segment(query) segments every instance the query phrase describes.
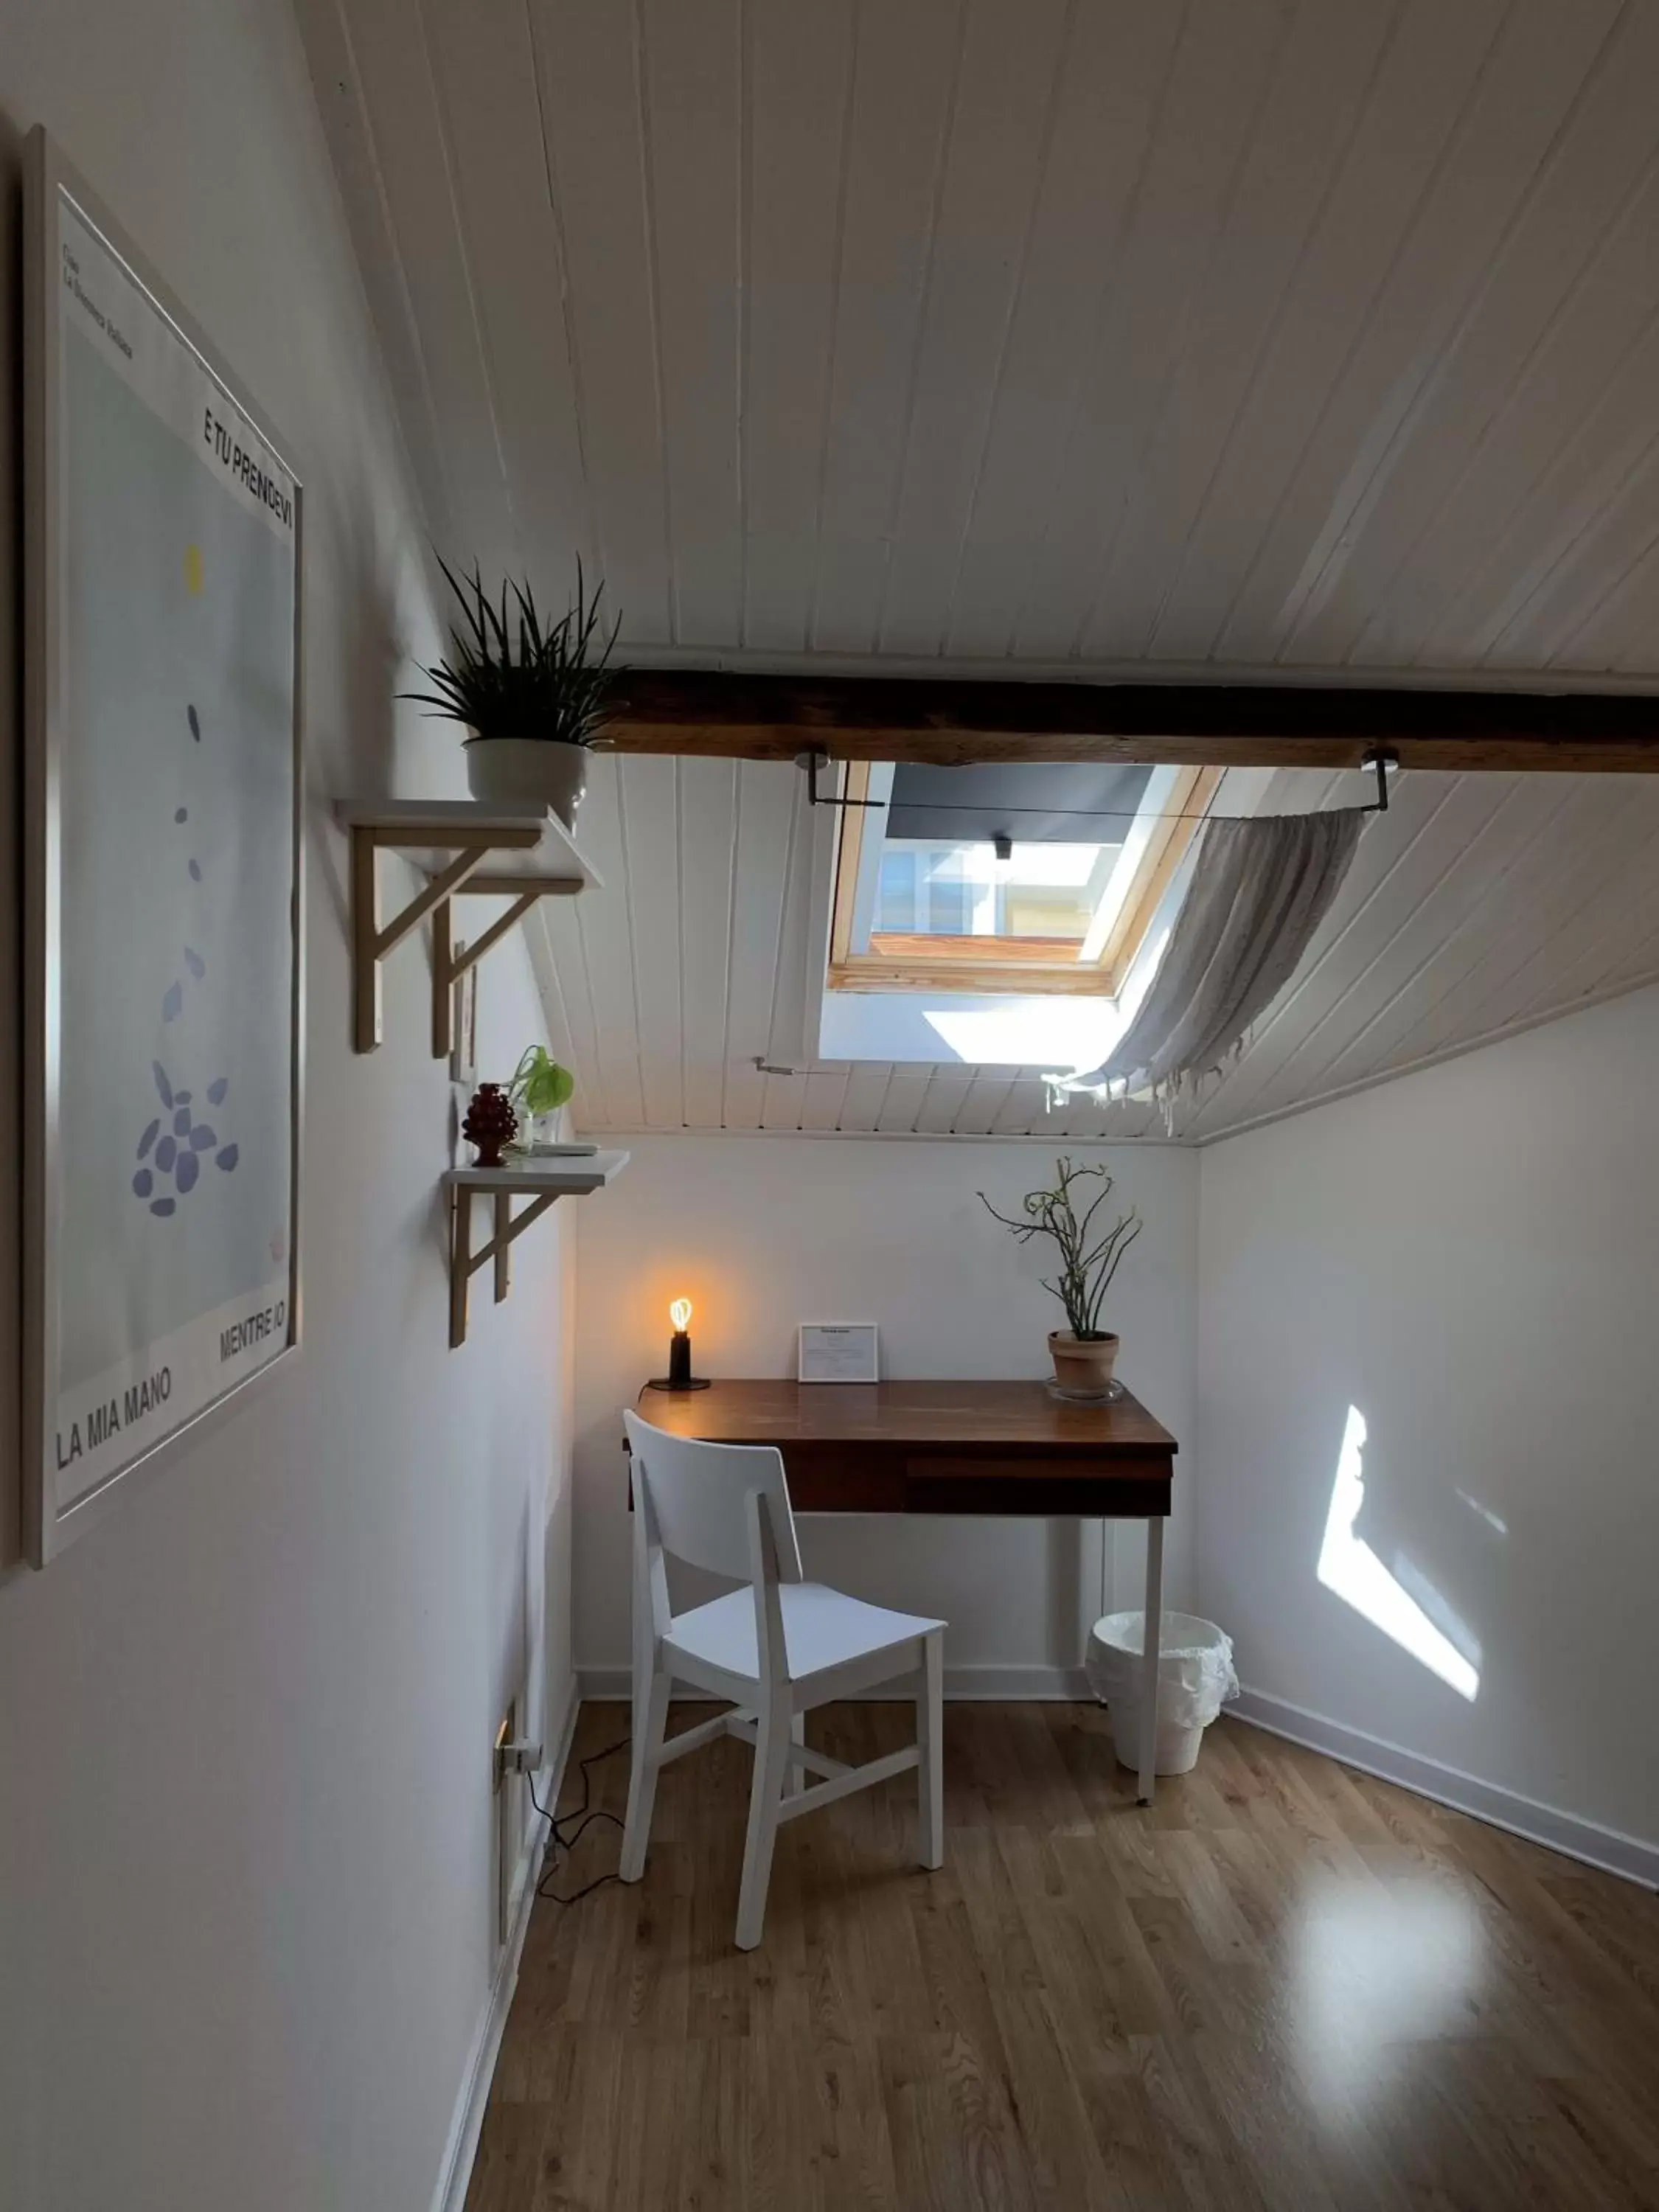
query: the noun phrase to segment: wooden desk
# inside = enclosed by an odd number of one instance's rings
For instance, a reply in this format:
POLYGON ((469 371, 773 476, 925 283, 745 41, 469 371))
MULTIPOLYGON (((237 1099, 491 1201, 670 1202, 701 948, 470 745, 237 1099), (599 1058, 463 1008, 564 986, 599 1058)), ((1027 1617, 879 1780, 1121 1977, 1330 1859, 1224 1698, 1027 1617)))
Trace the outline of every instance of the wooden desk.
POLYGON ((1170 1508, 1176 1441, 1132 1395, 1103 1407, 1061 1401, 1040 1381, 890 1381, 873 1384, 801 1383, 788 1380, 721 1379, 698 1393, 641 1389, 636 1407, 641 1418, 672 1434, 700 1441, 777 1447, 783 1457, 792 1505, 799 1512, 935 1513, 1145 1519, 1147 1526, 1146 1652, 1141 1720, 1140 1802, 1151 1802, 1155 1774, 1157 1667, 1161 1615, 1163 1529, 1170 1508))

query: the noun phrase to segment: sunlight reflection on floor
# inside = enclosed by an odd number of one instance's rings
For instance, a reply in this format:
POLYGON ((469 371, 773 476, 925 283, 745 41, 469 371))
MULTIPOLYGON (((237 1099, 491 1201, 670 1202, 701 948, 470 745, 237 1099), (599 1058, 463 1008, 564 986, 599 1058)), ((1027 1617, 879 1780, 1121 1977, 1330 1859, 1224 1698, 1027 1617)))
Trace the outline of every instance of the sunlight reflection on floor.
POLYGON ((1479 1670, 1406 1590, 1368 1544, 1355 1533, 1355 1524, 1364 1502, 1363 1453, 1368 1430, 1362 1413, 1350 1406, 1316 1572, 1320 1581, 1463 1698, 1474 1701, 1480 1686, 1479 1670))
POLYGON ((1316 2099, 1333 2108, 1354 2112, 1386 2092, 1395 2072, 1389 2049, 1480 2027, 1480 2001, 1489 1980, 1490 1961, 1479 1907, 1472 1899, 1438 1881, 1396 1886, 1330 1881, 1306 1899, 1291 1942, 1295 2033, 1300 2069, 1316 2099))

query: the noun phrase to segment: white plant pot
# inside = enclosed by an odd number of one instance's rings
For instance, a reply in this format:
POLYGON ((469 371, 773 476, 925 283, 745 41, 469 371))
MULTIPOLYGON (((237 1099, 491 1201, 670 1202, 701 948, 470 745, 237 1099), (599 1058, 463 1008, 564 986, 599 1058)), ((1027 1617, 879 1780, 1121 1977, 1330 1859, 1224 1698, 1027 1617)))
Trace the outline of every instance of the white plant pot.
POLYGON ((586 788, 586 752, 584 747, 572 744, 521 738, 489 738, 472 736, 465 741, 470 793, 478 801, 549 806, 564 825, 574 831, 576 815, 586 788))

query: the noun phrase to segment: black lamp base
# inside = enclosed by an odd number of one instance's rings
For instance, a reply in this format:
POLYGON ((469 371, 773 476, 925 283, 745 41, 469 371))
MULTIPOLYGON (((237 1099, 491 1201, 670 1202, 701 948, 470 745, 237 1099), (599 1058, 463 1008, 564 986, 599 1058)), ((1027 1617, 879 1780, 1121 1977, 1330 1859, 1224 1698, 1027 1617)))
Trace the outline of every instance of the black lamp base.
POLYGON ((711 1388, 711 1380, 708 1378, 690 1378, 684 1382, 678 1382, 667 1377, 650 1378, 646 1387, 665 1392, 695 1391, 704 1390, 711 1388))

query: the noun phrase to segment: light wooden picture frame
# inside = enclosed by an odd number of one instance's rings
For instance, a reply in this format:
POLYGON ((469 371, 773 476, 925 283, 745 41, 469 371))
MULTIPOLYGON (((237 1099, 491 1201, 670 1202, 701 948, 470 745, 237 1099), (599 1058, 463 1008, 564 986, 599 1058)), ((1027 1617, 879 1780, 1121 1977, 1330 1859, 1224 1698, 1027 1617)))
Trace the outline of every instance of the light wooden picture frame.
POLYGON ((874 1322, 802 1322, 798 1328, 798 1379, 802 1382, 873 1383, 879 1379, 878 1327, 874 1322))
POLYGON ((303 493, 288 448, 89 187, 38 127, 27 145, 25 207, 25 1275, 23 1498, 25 1552, 41 1566, 102 1514, 131 1474, 161 1465, 269 1380, 300 1343, 299 1195, 304 1012, 301 605, 303 493))

